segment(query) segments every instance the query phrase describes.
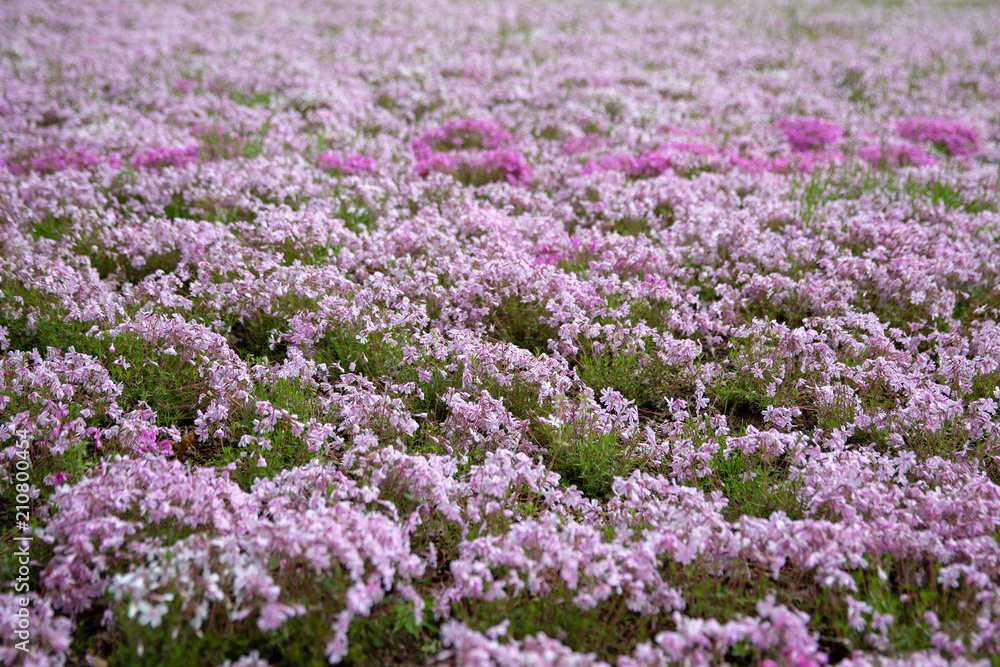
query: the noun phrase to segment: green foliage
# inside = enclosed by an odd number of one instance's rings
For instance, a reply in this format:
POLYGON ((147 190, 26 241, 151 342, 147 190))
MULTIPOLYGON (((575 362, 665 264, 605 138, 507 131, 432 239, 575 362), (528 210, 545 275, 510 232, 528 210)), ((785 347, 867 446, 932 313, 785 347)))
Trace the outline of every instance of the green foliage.
MULTIPOLYGON (((116 665, 161 665, 183 667, 190 665, 215 664, 237 659, 256 649, 264 660, 277 667, 319 666, 329 664, 325 652, 337 614, 341 611, 349 582, 339 568, 322 580, 314 580, 312 567, 290 560, 274 566, 271 573, 282 588, 282 602, 302 604, 306 613, 291 618, 275 631, 260 631, 255 613, 240 621, 231 620, 227 608, 230 601, 212 602, 207 618, 200 629, 190 627, 178 596, 168 602, 168 612, 158 627, 140 624, 137 618, 129 618, 129 601, 117 606, 116 631, 120 643, 109 664, 116 665)), ((411 604, 391 593, 368 617, 354 618, 348 631, 349 652, 343 664, 362 666, 384 664, 390 659, 408 656, 415 664, 427 649, 434 650, 437 628, 427 616, 421 625, 416 623, 411 604)))
POLYGON ((963 325, 967 326, 974 320, 982 320, 1000 317, 1000 292, 995 277, 990 277, 976 285, 957 290, 953 318, 957 320, 963 325))
POLYGON ((457 166, 452 175, 461 185, 476 187, 492 183, 502 183, 507 182, 508 173, 505 169, 486 166, 472 166, 467 163, 463 162, 457 166))
POLYGON ((308 266, 323 266, 336 259, 343 246, 338 244, 332 246, 304 243, 297 239, 287 238, 283 243, 274 247, 274 251, 281 255, 281 261, 283 266, 293 266, 296 262, 308 266))
POLYGON ((208 200, 200 201, 189 201, 183 192, 173 194, 168 202, 164 206, 164 217, 171 219, 177 218, 193 220, 203 220, 211 222, 222 222, 228 224, 240 221, 250 222, 256 218, 256 213, 236 205, 225 205, 208 200))
POLYGON ((168 203, 164 205, 163 210, 164 216, 169 219, 199 219, 192 210, 186 199, 182 193, 174 193, 168 203))
MULTIPOLYGON (((760 564, 752 563, 747 568, 731 567, 722 575, 708 572, 698 565, 685 565, 666 559, 661 572, 666 584, 680 591, 686 603, 684 614, 692 618, 714 619, 721 622, 756 614, 756 603, 773 594, 777 603, 797 608, 810 616, 810 629, 818 635, 820 646, 834 662, 847 658, 852 650, 876 648, 866 640, 870 629, 855 630, 848 624, 846 590, 819 585, 812 575, 787 564, 776 581, 760 564)), ((509 636, 519 638, 541 632, 560 639, 577 652, 595 652, 600 659, 613 660, 617 655, 630 653, 639 642, 647 641, 659 631, 672 629, 669 618, 661 616, 642 617, 627 611, 620 599, 613 599, 585 612, 569 603, 574 593, 559 586, 550 594, 534 596, 522 594, 490 602, 466 601, 453 607, 454 616, 479 632, 510 619, 509 636)), ((928 625, 924 613, 935 612, 949 636, 964 637, 973 629, 980 605, 967 588, 948 588, 937 582, 939 563, 898 560, 884 554, 873 565, 852 571, 859 590, 853 597, 872 606, 874 613, 891 615, 887 633, 888 644, 901 654, 929 649, 934 631, 928 625)), ((736 644, 723 659, 735 664, 757 664, 764 656, 744 644, 736 644)), ((865 614, 866 623, 872 615, 865 614)))
POLYGON ((628 610, 622 598, 614 598, 589 610, 581 610, 571 602, 574 592, 556 584, 552 592, 544 595, 532 595, 525 593, 491 602, 472 600, 454 606, 453 615, 471 628, 482 632, 504 621, 509 621, 507 636, 518 638, 541 633, 558 639, 576 652, 593 653, 599 658, 613 663, 618 655, 631 654, 636 645, 650 639, 670 621, 662 616, 642 616, 628 610))
POLYGON ((608 387, 615 389, 627 399, 633 401, 645 417, 663 413, 664 398, 688 392, 689 384, 683 369, 666 365, 652 356, 642 357, 608 348, 596 353, 590 345, 585 345, 583 352, 575 357, 576 371, 580 380, 593 389, 596 394, 608 387))
POLYGON ((864 82, 864 70, 852 69, 847 70, 838 85, 847 95, 847 99, 852 103, 867 107, 873 104, 869 94, 868 88, 864 82))
POLYGON ((261 358, 266 358, 279 362, 283 360, 287 353, 287 346, 283 344, 276 344, 274 350, 270 346, 272 332, 281 332, 287 324, 287 320, 281 316, 259 311, 240 319, 233 317, 230 323, 230 333, 229 338, 232 349, 243 359, 251 364, 261 358))
POLYGON ((639 216, 634 217, 626 217, 613 222, 611 228, 615 232, 624 236, 638 236, 648 233, 650 229, 650 223, 646 218, 639 216))
POLYGON ((399 345, 408 339, 407 332, 376 331, 363 336, 360 327, 345 326, 338 328, 330 328, 317 342, 314 350, 316 362, 327 364, 333 372, 333 366, 338 365, 346 372, 354 372, 373 380, 383 380, 395 382, 405 382, 409 380, 399 376, 398 372, 403 362, 403 355, 399 345), (355 371, 350 370, 353 363, 355 371))
POLYGON ((202 378, 196 365, 192 365, 182 352, 172 354, 164 351, 159 344, 149 342, 132 333, 122 333, 112 341, 115 352, 111 353, 109 348, 99 357, 114 381, 122 384, 122 392, 118 402, 124 410, 136 409, 141 401, 157 412, 157 423, 163 425, 185 425, 193 423, 199 409, 206 408, 210 399, 207 380, 202 378), (129 368, 113 363, 119 356, 125 360, 129 368))
POLYGON ((549 350, 549 340, 558 339, 558 331, 546 321, 548 314, 539 302, 524 302, 516 296, 505 296, 487 317, 487 322, 493 326, 495 337, 538 355, 549 350))
POLYGON ((380 108, 393 112, 397 111, 400 107, 388 92, 382 92, 375 98, 375 105, 380 108))
POLYGON ((759 430, 765 427, 762 414, 768 403, 763 392, 756 386, 752 378, 739 373, 710 388, 708 394, 712 399, 712 408, 719 413, 727 417, 727 423, 733 435, 743 435, 750 424, 759 430))
POLYGON ((276 97, 276 93, 269 91, 248 92, 234 89, 229 92, 229 97, 235 102, 240 105, 252 108, 262 106, 268 106, 276 97))
POLYGON ((258 478, 271 478, 283 471, 303 466, 319 454, 310 452, 287 418, 279 418, 272 431, 265 433, 254 423, 260 416, 255 409, 257 401, 266 401, 276 408, 288 411, 293 419, 303 422, 312 417, 326 421, 333 419, 317 402, 315 391, 304 385, 300 379, 278 379, 267 384, 257 386, 250 401, 233 409, 230 414, 229 431, 222 439, 194 443, 188 457, 196 464, 222 467, 236 462, 236 467, 229 477, 247 492, 258 478), (240 448, 239 443, 243 435, 263 436, 269 440, 267 449, 255 445, 248 449, 240 448), (264 458, 266 466, 258 466, 259 458, 264 458))
POLYGON ((801 360, 772 353, 779 345, 773 333, 765 333, 748 338, 735 338, 730 340, 726 360, 726 367, 730 370, 717 377, 706 390, 706 396, 710 398, 712 407, 715 411, 726 416, 734 435, 741 435, 749 424, 759 429, 765 428, 762 412, 769 405, 780 407, 796 407, 806 414, 794 423, 799 424, 805 421, 814 422, 816 407, 813 393, 808 386, 798 386, 798 380, 804 377, 801 368, 801 360), (773 396, 768 393, 770 383, 775 383, 773 396))
POLYGON ((272 120, 269 117, 262 127, 253 135, 246 139, 241 151, 243 156, 247 158, 254 158, 264 153, 266 138, 269 132, 272 120))
POLYGON ((546 424, 542 429, 543 442, 547 448, 545 459, 547 467, 559 474, 561 483, 567 486, 574 485, 589 498, 605 499, 610 497, 615 477, 626 477, 643 465, 643 460, 635 458, 634 446, 622 440, 617 433, 599 433, 589 423, 579 422, 558 427, 546 424))
POLYGON ((202 161, 206 161, 233 158, 241 153, 245 145, 245 139, 224 131, 213 125, 210 125, 202 129, 199 135, 201 140, 200 156, 202 161))
POLYGON ((82 239, 74 248, 74 252, 89 258, 91 265, 98 273, 102 280, 113 275, 128 283, 136 284, 159 271, 169 274, 176 270, 180 263, 181 255, 179 250, 151 253, 143 257, 130 258, 127 254, 108 247, 93 239, 82 239), (137 260, 143 260, 140 265, 137 260))
POLYGON ((997 211, 997 202, 976 198, 968 199, 964 193, 954 185, 940 181, 922 182, 912 179, 908 179, 905 186, 906 192, 910 194, 913 199, 929 200, 933 205, 942 205, 949 210, 961 209, 970 214, 980 213, 984 211, 997 211))
POLYGON ((661 201, 655 205, 652 211, 653 216, 660 221, 660 224, 664 227, 670 227, 677 219, 677 214, 673 205, 669 202, 665 201, 661 201))
POLYGON ((384 605, 369 617, 356 619, 352 624, 349 633, 349 651, 343 663, 351 667, 381 667, 387 664, 421 664, 429 656, 438 651, 438 628, 428 610, 424 612, 422 622, 418 624, 411 605, 399 599, 394 606, 384 605))
POLYGON ((802 505, 795 492, 799 485, 788 477, 788 461, 785 457, 769 458, 757 454, 751 455, 735 453, 726 456, 717 454, 713 467, 714 477, 702 484, 708 491, 719 487, 729 502, 722 514, 729 521, 735 521, 744 516, 767 518, 775 512, 782 512, 792 519, 803 519, 802 505))
POLYGON ((509 44, 519 41, 527 40, 531 34, 531 25, 522 19, 512 22, 506 19, 501 19, 498 28, 496 54, 498 57, 502 54, 509 44))
POLYGON ((801 204, 800 211, 800 216, 803 222, 808 222, 812 220, 824 203, 832 198, 830 190, 834 188, 834 173, 832 169, 827 171, 816 169, 806 182, 800 185, 797 178, 793 179, 792 197, 799 200, 801 204))
POLYGON ((64 237, 73 228, 73 222, 71 218, 67 216, 58 216, 50 212, 45 212, 39 221, 35 223, 29 232, 36 241, 42 238, 57 241, 64 237))
MULTIPOLYGON (((204 628, 199 631, 192 629, 179 608, 179 603, 172 601, 170 612, 156 629, 127 616, 127 604, 117 607, 117 631, 120 641, 108 664, 121 666, 180 667, 203 664, 221 664, 226 660, 235 660, 256 649, 274 667, 321 666, 328 665, 324 652, 332 620, 319 613, 308 614, 288 620, 277 630, 265 633, 258 629, 255 622, 256 614, 241 622, 229 621, 227 612, 217 603, 204 628)), ((320 591, 327 586, 317 586, 320 591)))
POLYGON ((535 130, 534 134, 537 138, 552 141, 556 141, 565 139, 565 133, 556 125, 547 125, 539 129, 535 130))
MULTIPOLYGON (((952 637, 967 637, 973 628, 981 603, 974 600, 975 594, 969 587, 950 588, 937 581, 941 564, 928 560, 915 561, 884 555, 874 557, 869 567, 853 570, 852 575, 859 589, 853 595, 858 601, 871 605, 873 614, 863 614, 867 625, 874 613, 891 616, 886 629, 886 638, 893 651, 906 654, 932 648, 932 638, 937 631, 928 625, 925 614, 930 611, 937 616, 943 632, 952 637)), ((812 603, 799 607, 813 616, 812 626, 820 629, 830 644, 856 648, 873 648, 865 638, 869 630, 860 632, 849 625, 846 612, 846 592, 836 589, 818 587, 812 603)), ((979 650, 966 657, 990 657, 985 651, 979 650)))
POLYGON ((996 195, 986 199, 970 194, 958 185, 942 180, 923 181, 909 173, 904 179, 899 173, 884 168, 876 169, 857 163, 849 163, 843 166, 833 166, 816 170, 805 180, 793 179, 791 197, 800 202, 800 218, 806 223, 815 220, 826 203, 839 199, 855 200, 865 196, 885 197, 890 201, 908 204, 915 215, 920 205, 941 206, 948 210, 960 210, 972 214, 988 211, 997 211, 1000 205, 996 195))
POLYGON ((775 583, 755 565, 750 572, 734 567, 727 574, 720 576, 707 572, 700 565, 685 565, 669 559, 664 562, 661 572, 666 582, 681 592, 686 603, 685 614, 694 618, 714 618, 722 622, 735 617, 754 615, 756 603, 771 593, 775 593, 775 583))
POLYGON ((331 212, 332 216, 343 220, 345 227, 352 232, 359 235, 367 231, 374 231, 381 215, 380 211, 376 210, 357 193, 338 185, 335 194, 338 200, 338 204, 331 212))
POLYGON ((800 18, 796 7, 792 6, 786 10, 787 26, 788 37, 793 42, 803 39, 814 42, 820 38, 821 34, 819 29, 805 22, 800 18))
POLYGON ((28 351, 35 349, 44 355, 47 347, 65 351, 71 349, 95 357, 107 370, 113 382, 122 384, 122 393, 117 399, 120 407, 127 411, 136 409, 142 401, 158 413, 158 423, 162 425, 183 425, 191 422, 197 415, 197 410, 206 406, 209 399, 207 381, 201 377, 197 366, 190 363, 182 350, 171 354, 169 347, 158 342, 144 340, 137 334, 125 331, 112 338, 92 333, 93 324, 67 319, 62 309, 50 296, 24 287, 19 282, 4 280, 3 285, 6 314, 0 314, 0 324, 8 329, 10 349, 28 351), (39 322, 30 326, 24 315, 33 308, 39 322), (13 294, 21 295, 25 305, 18 309, 13 305, 13 294), (22 310, 22 317, 15 317, 11 310, 22 310))
POLYGON ((98 342, 86 335, 92 324, 65 319, 65 313, 56 297, 26 286, 21 281, 3 277, 0 281, 0 325, 7 329, 9 349, 27 351, 35 349, 42 353, 49 347, 65 350, 72 346, 79 352, 94 354, 101 348, 98 342), (29 321, 29 315, 33 315, 35 322, 29 321))

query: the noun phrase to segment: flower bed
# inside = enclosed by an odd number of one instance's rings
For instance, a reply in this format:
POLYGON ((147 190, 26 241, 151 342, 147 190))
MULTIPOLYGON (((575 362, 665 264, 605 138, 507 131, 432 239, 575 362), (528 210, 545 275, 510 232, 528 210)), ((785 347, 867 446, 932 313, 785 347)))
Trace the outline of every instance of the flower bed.
POLYGON ((9 3, 0 13, 0 441, 0 658, 5 664, 242 665, 753 665, 766 666, 983 664, 1000 652, 1000 212, 1000 42, 996 7, 741 4, 719 9, 696 4, 528 2, 315 3, 9 3))

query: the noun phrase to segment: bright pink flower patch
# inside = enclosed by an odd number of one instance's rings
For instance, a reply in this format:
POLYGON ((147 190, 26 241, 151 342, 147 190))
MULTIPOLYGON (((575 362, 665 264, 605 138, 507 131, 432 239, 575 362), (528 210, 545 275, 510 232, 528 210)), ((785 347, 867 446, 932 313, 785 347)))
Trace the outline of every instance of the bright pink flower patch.
POLYGON ((6 165, 7 169, 16 174, 35 172, 43 174, 52 174, 66 170, 78 170, 91 169, 105 163, 116 169, 120 164, 120 159, 117 155, 103 156, 87 147, 72 149, 54 148, 42 150, 28 159, 20 163, 11 163, 6 165))
POLYGON ((489 150, 501 148, 513 140, 512 135, 501 127, 489 121, 472 119, 453 119, 441 126, 428 131, 411 141, 412 152, 419 158, 425 158, 434 153, 480 149, 489 150))
POLYGON ((375 173, 377 163, 373 158, 360 154, 347 154, 336 152, 324 151, 317 156, 316 161, 317 166, 325 170, 344 175, 366 174, 371 175, 375 173))
POLYGON ((842 130, 838 125, 816 118, 784 118, 777 123, 777 127, 781 130, 794 150, 801 152, 826 149, 840 141, 843 136, 842 130))
POLYGON ((900 137, 913 141, 930 143, 947 154, 954 156, 964 156, 974 154, 978 147, 979 138, 976 132, 961 122, 945 118, 908 118, 898 121, 897 126, 897 132, 900 137))
POLYGON ((197 146, 185 146, 183 147, 174 147, 153 149, 135 156, 132 160, 133 167, 151 169, 162 169, 166 167, 180 167, 198 162, 201 149, 197 146))
POLYGON ((469 119, 455 119, 418 137, 411 142, 411 147, 416 158, 416 173, 422 177, 435 173, 450 174, 463 184, 476 186, 488 183, 502 182, 520 186, 527 185, 531 181, 532 170, 520 152, 509 148, 503 148, 513 141, 513 136, 502 128, 488 121, 469 119))
POLYGON ((920 148, 910 144, 890 143, 888 144, 871 144, 860 147, 857 152, 858 156, 872 165, 878 167, 896 168, 910 166, 922 166, 933 165, 937 162, 935 158, 920 148))

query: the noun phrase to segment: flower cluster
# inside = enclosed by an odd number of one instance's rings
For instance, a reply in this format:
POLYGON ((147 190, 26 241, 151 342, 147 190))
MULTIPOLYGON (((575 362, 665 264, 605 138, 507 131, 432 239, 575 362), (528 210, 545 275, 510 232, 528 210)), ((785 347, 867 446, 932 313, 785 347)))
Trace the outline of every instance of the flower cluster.
POLYGON ((504 129, 489 121, 462 118, 451 120, 422 134, 411 142, 411 147, 417 158, 427 158, 436 153, 455 151, 482 150, 493 150, 501 148, 513 141, 512 135, 504 129))
POLYGON ((169 166, 178 167, 198 162, 200 149, 194 145, 189 146, 153 149, 136 155, 132 160, 132 165, 137 168, 156 169, 162 169, 169 166))
POLYGON ((897 126, 897 132, 900 137, 913 141, 931 143, 950 155, 960 156, 971 155, 977 151, 979 138, 976 132, 961 122, 945 118, 908 118, 898 121, 897 126))
POLYGON ((376 167, 376 160, 360 154, 347 154, 325 151, 316 156, 316 163, 318 167, 339 174, 349 175, 362 174, 374 174, 376 167))
POLYGON ((76 170, 92 169, 107 161, 112 168, 116 168, 120 163, 120 158, 116 155, 105 158, 91 149, 84 147, 67 150, 57 147, 42 150, 23 161, 4 161, 8 170, 17 175, 27 172, 37 172, 43 174, 51 174, 69 169, 76 170))
POLYGON ((873 144, 860 147, 857 152, 859 157, 875 167, 897 168, 911 166, 926 166, 936 164, 936 159, 917 146, 910 144, 890 143, 881 145, 873 144))
POLYGON ((795 151, 804 151, 825 149, 841 140, 844 134, 838 125, 816 118, 783 118, 777 124, 789 143, 795 151))
POLYGON ((455 119, 424 133, 411 142, 412 151, 417 160, 415 169, 418 175, 425 177, 433 173, 451 174, 462 183, 477 185, 498 182, 514 185, 526 185, 531 181, 532 171, 520 152, 504 147, 513 141, 512 135, 502 128, 488 121, 479 121, 472 119, 455 119))

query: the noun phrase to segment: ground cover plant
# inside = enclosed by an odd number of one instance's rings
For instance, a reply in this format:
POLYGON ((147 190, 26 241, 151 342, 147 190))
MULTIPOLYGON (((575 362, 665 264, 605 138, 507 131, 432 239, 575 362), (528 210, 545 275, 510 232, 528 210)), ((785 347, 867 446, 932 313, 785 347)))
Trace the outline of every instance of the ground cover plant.
POLYGON ((0 5, 0 661, 13 665, 617 665, 996 665, 1000 649, 1000 35, 1000 10, 992 3, 729 3, 460 1, 22 2, 0 5))

